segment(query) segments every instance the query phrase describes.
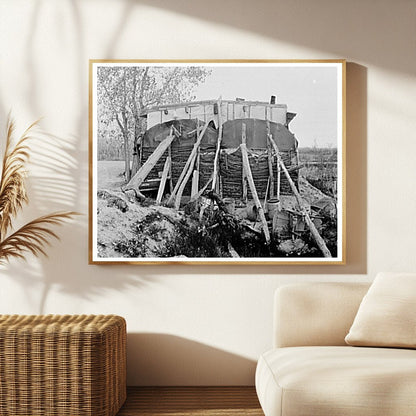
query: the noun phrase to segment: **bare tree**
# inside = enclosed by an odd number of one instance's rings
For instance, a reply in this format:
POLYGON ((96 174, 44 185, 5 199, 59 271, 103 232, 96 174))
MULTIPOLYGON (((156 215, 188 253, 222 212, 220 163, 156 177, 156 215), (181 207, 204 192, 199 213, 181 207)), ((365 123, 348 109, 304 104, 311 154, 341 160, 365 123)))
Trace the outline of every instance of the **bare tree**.
POLYGON ((144 123, 141 113, 147 107, 190 100, 194 99, 193 92, 196 86, 203 82, 210 72, 205 68, 193 66, 99 66, 97 76, 98 135, 100 135, 111 123, 115 122, 120 130, 123 140, 126 180, 130 181, 130 159, 131 139, 134 141, 138 139, 144 130, 144 123))

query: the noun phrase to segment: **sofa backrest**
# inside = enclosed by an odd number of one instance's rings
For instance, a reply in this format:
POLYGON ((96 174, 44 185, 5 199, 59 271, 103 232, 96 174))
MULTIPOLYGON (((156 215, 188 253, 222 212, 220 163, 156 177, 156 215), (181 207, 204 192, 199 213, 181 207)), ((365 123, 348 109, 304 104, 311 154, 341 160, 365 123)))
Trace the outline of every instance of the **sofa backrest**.
POLYGON ((365 283, 303 283, 284 286, 276 290, 274 305, 274 335, 273 339, 274 347, 309 346, 341 346, 346 345, 344 339, 350 328, 362 299, 371 284, 365 283))

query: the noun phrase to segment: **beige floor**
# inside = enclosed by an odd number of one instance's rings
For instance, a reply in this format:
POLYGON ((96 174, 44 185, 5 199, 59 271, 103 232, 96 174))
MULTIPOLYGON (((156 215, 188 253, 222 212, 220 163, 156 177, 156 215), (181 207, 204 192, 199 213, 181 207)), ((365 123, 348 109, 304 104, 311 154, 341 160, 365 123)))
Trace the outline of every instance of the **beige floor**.
POLYGON ((141 415, 154 416, 200 416, 242 416, 246 415, 253 416, 263 416, 255 391, 254 387, 129 387, 128 390, 127 400, 117 416, 137 416, 141 415))

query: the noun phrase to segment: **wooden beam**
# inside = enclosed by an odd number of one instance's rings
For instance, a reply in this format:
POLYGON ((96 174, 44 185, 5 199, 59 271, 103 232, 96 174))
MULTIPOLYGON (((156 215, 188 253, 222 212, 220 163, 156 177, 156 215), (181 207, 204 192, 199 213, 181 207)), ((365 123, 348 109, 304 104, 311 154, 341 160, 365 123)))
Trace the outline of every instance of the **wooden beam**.
POLYGON ((171 162, 169 168, 169 189, 171 193, 173 189, 173 184, 172 167, 172 146, 169 146, 168 151, 168 156, 171 162))
POLYGON ((191 162, 187 172, 179 187, 175 200, 175 209, 177 210, 179 209, 182 196, 185 187, 190 177, 193 172, 193 167, 197 156, 195 153, 191 162))
POLYGON ((296 198, 301 212, 304 217, 313 237, 324 256, 328 258, 332 257, 331 253, 327 247, 325 242, 319 233, 306 210, 302 203, 302 198, 293 181, 285 165, 280 156, 279 150, 277 145, 271 136, 267 136, 274 149, 277 155, 278 160, 281 167, 285 175, 296 198))
POLYGON ((199 190, 197 194, 191 197, 190 202, 192 202, 200 198, 202 195, 206 190, 212 181, 213 180, 213 176, 212 174, 210 178, 201 190, 199 190))
POLYGON ((267 183, 265 195, 264 199, 263 208, 266 213, 267 196, 269 191, 269 188, 271 181, 269 176, 267 183))
POLYGON ((265 216, 264 210, 258 196, 255 185, 250 166, 246 144, 246 126, 244 122, 242 125, 242 142, 240 146, 241 151, 242 155, 243 168, 246 173, 248 183, 256 206, 258 211, 258 214, 262 223, 264 236, 268 245, 271 240, 267 222, 265 216))
POLYGON ((218 108, 218 124, 219 128, 218 129, 217 146, 214 161, 214 176, 212 184, 212 190, 215 190, 218 185, 219 179, 218 181, 219 171, 219 164, 220 150, 222 138, 223 126, 221 112, 221 98, 220 96, 217 102, 218 108))
POLYGON ((296 166, 292 166, 288 168, 287 167, 288 172, 291 172, 296 171, 301 169, 306 166, 305 165, 304 163, 300 164, 296 166))
MULTIPOLYGON (((247 177, 246 172, 243 166, 242 168, 242 186, 243 200, 246 204, 248 200, 247 177)), ((246 134, 245 129, 243 133, 242 131, 242 136, 244 136, 244 142, 246 142, 246 134)), ((241 152, 241 149, 240 150, 241 152)))
POLYGON ((244 168, 242 168, 242 183, 243 201, 246 202, 247 202, 248 198, 247 179, 246 173, 244 168))
POLYGON ((165 161, 165 162, 160 183, 156 200, 156 204, 160 204, 163 196, 163 194, 165 187, 171 164, 171 160, 170 156, 168 156, 165 161))
MULTIPOLYGON (((274 149, 276 153, 277 153, 276 158, 277 178, 277 188, 276 195, 278 200, 280 200, 281 177, 281 168, 279 160, 280 158, 277 150, 277 152, 276 152, 277 146, 276 144, 276 147, 273 146, 274 149)), ((272 135, 268 135, 267 137, 268 145, 275 143, 275 142, 272 135)))
POLYGON ((131 189, 138 191, 141 185, 148 175, 153 168, 173 141, 175 137, 172 133, 172 128, 170 134, 163 140, 149 157, 139 170, 131 179, 124 188, 124 190, 131 189))
POLYGON ((277 159, 277 192, 276 194, 278 199, 280 199, 280 195, 281 179, 281 169, 278 157, 277 159))
POLYGON ((168 201, 168 205, 171 205, 175 199, 176 194, 178 191, 184 178, 188 171, 188 169, 192 161, 194 162, 197 151, 204 135, 208 127, 208 123, 207 122, 198 137, 191 152, 185 165, 168 201))
POLYGON ((197 167, 193 172, 192 179, 191 194, 191 198, 198 194, 199 184, 199 170, 197 167))
POLYGON ((228 250, 232 258, 240 258, 240 255, 238 253, 231 244, 232 243, 228 242, 227 245, 228 250))
MULTIPOLYGON (((268 165, 269 172, 270 190, 270 198, 273 198, 275 189, 274 182, 274 178, 272 162, 272 155, 271 148, 270 144, 268 140, 266 140, 267 144, 268 165)), ((267 119, 267 137, 269 137, 270 133, 270 123, 267 119)), ((267 199, 267 192, 265 198, 267 199)))
MULTIPOLYGON (((199 181, 200 161, 200 146, 197 151, 197 155, 196 159, 195 168, 193 172, 192 180, 191 193, 191 198, 197 194, 199 189, 199 181)), ((199 119, 197 121, 197 125, 196 132, 198 136, 200 131, 199 119)))
POLYGON ((327 161, 329 162, 313 161, 307 161, 303 163, 305 164, 303 165, 308 166, 320 166, 324 165, 333 166, 337 166, 338 162, 333 162, 327 161))

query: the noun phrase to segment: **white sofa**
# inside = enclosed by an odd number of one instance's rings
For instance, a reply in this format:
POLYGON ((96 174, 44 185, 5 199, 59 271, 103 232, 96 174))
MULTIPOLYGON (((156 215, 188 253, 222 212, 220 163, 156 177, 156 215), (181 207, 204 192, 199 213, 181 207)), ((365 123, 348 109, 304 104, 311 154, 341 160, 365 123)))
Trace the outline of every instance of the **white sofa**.
MULTIPOLYGON (((275 294, 274 321, 274 348, 261 356, 258 362, 256 373, 256 388, 259 400, 266 416, 409 416, 416 415, 416 349, 360 347, 348 346, 344 340, 353 322, 363 297, 369 288, 369 284, 347 283, 311 283, 285 286, 278 289, 275 294)), ((409 327, 416 334, 416 327, 409 327)))

